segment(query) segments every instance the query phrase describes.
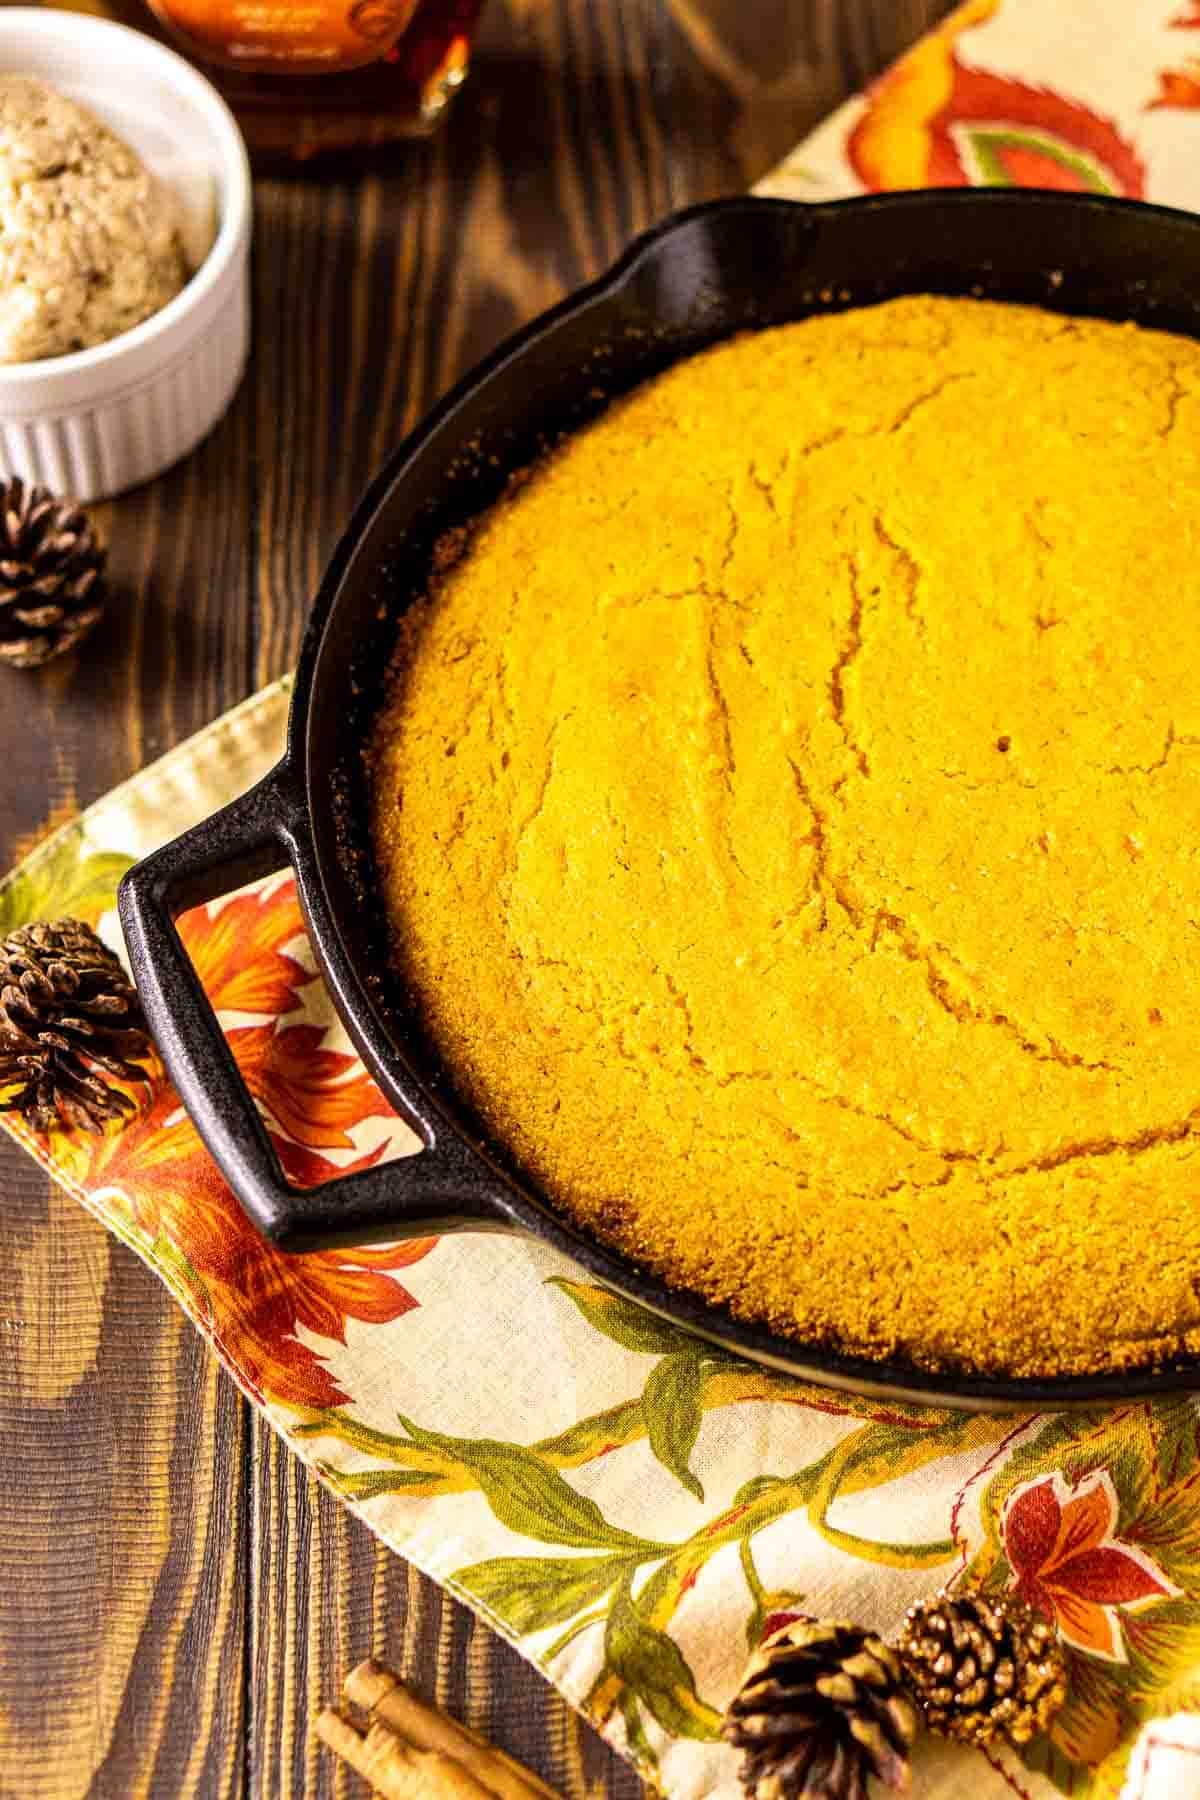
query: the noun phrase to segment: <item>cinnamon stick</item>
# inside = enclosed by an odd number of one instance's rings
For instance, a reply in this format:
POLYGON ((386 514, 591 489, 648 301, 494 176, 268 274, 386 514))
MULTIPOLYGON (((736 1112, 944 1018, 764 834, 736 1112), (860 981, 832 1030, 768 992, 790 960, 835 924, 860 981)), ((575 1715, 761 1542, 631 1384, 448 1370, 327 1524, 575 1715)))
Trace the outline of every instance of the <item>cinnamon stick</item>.
POLYGON ((432 1753, 454 1760, 497 1800, 558 1800, 557 1793, 518 1761, 488 1743, 482 1736, 429 1706, 407 1690, 390 1670, 370 1659, 350 1671, 343 1684, 343 1697, 368 1710, 372 1723, 380 1722, 416 1750, 432 1753))
POLYGON ((490 1800, 490 1792, 462 1764, 438 1752, 413 1750, 379 1722, 373 1722, 364 1734, 332 1708, 324 1708, 314 1724, 318 1736, 371 1784, 374 1790, 386 1800, 490 1800))

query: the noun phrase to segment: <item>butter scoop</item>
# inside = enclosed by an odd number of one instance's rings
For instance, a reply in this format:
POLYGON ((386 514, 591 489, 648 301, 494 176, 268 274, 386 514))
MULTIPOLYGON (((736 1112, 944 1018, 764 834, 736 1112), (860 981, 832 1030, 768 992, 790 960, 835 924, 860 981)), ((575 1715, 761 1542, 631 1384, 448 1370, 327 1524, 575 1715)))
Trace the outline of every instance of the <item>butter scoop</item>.
POLYGON ((148 170, 135 151, 84 107, 34 78, 0 77, 0 363, 35 361, 105 343, 156 313, 183 288, 191 273, 185 252, 182 210, 176 195, 148 170))

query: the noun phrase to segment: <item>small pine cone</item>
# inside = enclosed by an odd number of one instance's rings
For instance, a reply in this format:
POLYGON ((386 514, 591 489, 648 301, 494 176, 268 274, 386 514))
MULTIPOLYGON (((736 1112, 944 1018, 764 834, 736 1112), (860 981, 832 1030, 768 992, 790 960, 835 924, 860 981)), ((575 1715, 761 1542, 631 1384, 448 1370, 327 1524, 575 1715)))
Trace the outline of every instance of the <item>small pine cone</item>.
POLYGON ((0 941, 0 1111, 20 1112, 38 1131, 48 1132, 60 1119, 89 1131, 102 1132, 108 1120, 124 1117, 137 1109, 128 1094, 101 1078, 100 1070, 126 1081, 147 1079, 145 1070, 135 1065, 152 1049, 138 998, 118 959, 86 924, 71 917, 18 928, 0 941))
POLYGON ((97 541, 86 514, 70 501, 60 500, 43 487, 28 486, 17 476, 0 486, 0 661, 19 668, 34 668, 75 647, 102 617, 102 578, 106 553, 97 541))
POLYGON ((905 1693, 897 1655, 876 1636, 850 1623, 799 1618, 769 1637, 753 1655, 723 1724, 724 1739, 745 1751, 740 1778, 753 1800, 865 1800, 871 1775, 896 1792, 907 1790, 911 1775, 909 1753, 917 1727, 917 1713, 905 1693))
POLYGON ((1044 1730, 1066 1697, 1066 1662, 1053 1627, 1015 1595, 965 1592, 956 1596, 942 1595, 911 1607, 897 1649, 909 1684, 932 1731, 964 1742, 981 1745, 1003 1736, 1019 1746, 1044 1730))

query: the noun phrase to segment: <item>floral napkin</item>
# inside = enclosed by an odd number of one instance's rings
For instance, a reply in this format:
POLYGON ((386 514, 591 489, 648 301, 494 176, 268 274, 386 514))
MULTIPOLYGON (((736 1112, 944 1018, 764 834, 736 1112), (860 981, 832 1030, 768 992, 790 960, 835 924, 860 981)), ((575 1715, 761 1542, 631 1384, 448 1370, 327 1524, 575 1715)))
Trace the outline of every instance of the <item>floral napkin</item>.
MULTIPOLYGON (((696 1341, 583 1279, 572 1265, 528 1242, 471 1236, 289 1259, 258 1240, 210 1162, 160 1069, 147 1102, 123 1132, 95 1140, 14 1132, 72 1193, 160 1274, 252 1402, 378 1535, 480 1612, 677 1800, 737 1792, 736 1758, 716 1736, 746 1652, 769 1624, 797 1610, 850 1617, 893 1634, 909 1602, 948 1583, 1018 1591, 1056 1625, 1070 1660, 1070 1698, 1049 1735, 1019 1755, 925 1742, 917 1761, 917 1795, 1108 1795, 1200 1794, 1200 1731, 1191 1710, 1200 1707, 1200 1409, 1188 1398, 1067 1414, 979 1415, 841 1396, 747 1364, 696 1341)), ((1200 206, 1200 4, 1195 0, 971 0, 798 149, 764 189, 801 198, 919 184, 1011 183, 1099 191, 1200 206)), ((182 932, 290 1177, 301 1183, 410 1152, 415 1143, 358 1063, 315 974, 290 877, 280 876, 187 915, 182 932)), ((89 919, 117 946, 114 889, 128 864, 225 802, 267 770, 282 748, 287 682, 262 693, 111 795, 42 847, 0 889, 0 931, 32 917, 69 913, 89 919)))

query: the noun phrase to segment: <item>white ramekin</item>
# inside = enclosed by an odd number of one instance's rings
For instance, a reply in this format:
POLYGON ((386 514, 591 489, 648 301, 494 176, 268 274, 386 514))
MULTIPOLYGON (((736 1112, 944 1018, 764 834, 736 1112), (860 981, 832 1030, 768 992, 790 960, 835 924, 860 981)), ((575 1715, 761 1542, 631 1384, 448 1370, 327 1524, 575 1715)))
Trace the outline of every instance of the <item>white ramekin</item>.
POLYGON ((248 348, 248 263, 252 192, 245 145, 228 107, 208 81, 174 52, 135 30, 101 19, 50 9, 0 6, 0 73, 36 76, 88 107, 121 135, 184 199, 192 235, 212 244, 189 283, 166 307, 141 324, 104 344, 55 358, 0 366, 0 474, 21 476, 83 501, 114 495, 162 471, 192 449, 223 416, 239 384, 248 348))

